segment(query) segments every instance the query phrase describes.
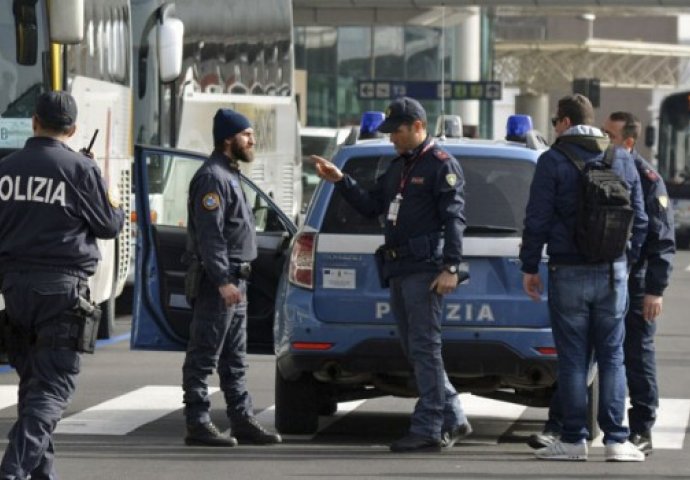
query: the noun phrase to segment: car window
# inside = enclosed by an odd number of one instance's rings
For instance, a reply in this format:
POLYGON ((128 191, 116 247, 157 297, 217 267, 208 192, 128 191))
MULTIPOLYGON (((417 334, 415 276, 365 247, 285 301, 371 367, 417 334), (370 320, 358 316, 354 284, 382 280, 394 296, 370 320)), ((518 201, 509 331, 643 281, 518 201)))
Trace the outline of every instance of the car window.
MULTIPOLYGON (((461 158, 460 162, 466 179, 465 191, 467 228, 466 235, 503 235, 520 236, 522 231, 524 216, 534 169, 532 162, 508 160, 495 158, 461 158)), ((321 231, 325 233, 379 234, 383 232, 383 218, 366 218, 355 211, 337 191, 333 191, 321 231)), ((365 189, 373 188, 376 178, 384 172, 393 157, 366 156, 350 158, 342 170, 349 174, 365 189)))

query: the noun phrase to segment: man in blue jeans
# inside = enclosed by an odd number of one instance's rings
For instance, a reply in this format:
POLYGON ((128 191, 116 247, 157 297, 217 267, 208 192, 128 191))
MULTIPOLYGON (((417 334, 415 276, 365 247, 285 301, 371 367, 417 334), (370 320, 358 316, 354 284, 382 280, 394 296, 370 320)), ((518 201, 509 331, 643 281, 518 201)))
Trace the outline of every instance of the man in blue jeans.
MULTIPOLYGON (((629 411, 630 441, 646 454, 651 454, 653 449, 651 431, 655 421, 658 401, 654 339, 657 319, 662 311, 663 293, 669 282, 672 269, 672 259, 675 252, 675 241, 673 217, 664 181, 634 148, 641 131, 640 121, 631 112, 613 112, 605 122, 603 129, 614 144, 630 152, 640 176, 646 209, 649 219, 649 227, 640 258, 632 267, 628 281, 629 307, 625 320, 626 329, 624 347, 626 374, 631 406, 629 411)), ((530 436, 528 443, 534 448, 543 448, 554 442, 560 436, 562 412, 559 396, 556 391, 553 397, 549 411, 549 418, 542 433, 530 436)))
POLYGON ((593 262, 585 256, 581 242, 576 241, 576 225, 581 175, 574 162, 563 151, 571 151, 585 163, 602 160, 611 141, 600 130, 591 126, 594 116, 592 105, 586 97, 578 94, 559 99, 557 113, 552 121, 558 137, 554 146, 539 157, 531 187, 520 253, 525 291, 534 301, 540 301, 544 288, 538 272, 543 246, 547 245, 549 280, 548 302, 554 339, 558 353, 558 382, 563 413, 563 424, 560 439, 535 453, 537 458, 545 460, 587 460, 587 375, 592 350, 598 363, 600 396, 598 423, 604 432, 606 461, 644 461, 644 454, 628 441, 629 431, 623 424, 625 401, 625 368, 623 364, 624 318, 627 299, 627 260, 634 262, 639 255, 647 227, 639 176, 627 152, 616 148, 611 168, 625 184, 630 196, 634 217, 629 251, 612 261, 593 262))

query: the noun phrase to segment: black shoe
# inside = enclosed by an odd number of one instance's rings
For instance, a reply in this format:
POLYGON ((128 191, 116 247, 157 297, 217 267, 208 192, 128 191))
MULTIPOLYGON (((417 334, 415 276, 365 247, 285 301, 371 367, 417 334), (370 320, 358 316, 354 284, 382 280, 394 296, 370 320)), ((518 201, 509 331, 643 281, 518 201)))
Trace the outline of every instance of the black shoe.
POLYGON ((231 420, 233 434, 241 443, 266 444, 276 444, 282 442, 282 438, 279 434, 271 432, 266 429, 257 421, 255 417, 252 416, 248 417, 241 417, 231 420))
POLYGON ((462 425, 458 425, 449 430, 442 432, 441 440, 441 444, 442 448, 450 448, 454 446, 456 442, 472 433, 472 428, 468 421, 462 425))
POLYGON ((531 448, 536 449, 546 448, 556 442, 560 437, 559 433, 545 431, 545 432, 530 435, 527 443, 531 448))
POLYGON ((413 433, 408 433, 407 435, 393 442, 390 446, 390 450, 394 452, 441 452, 441 440, 423 436, 413 433))
POLYGON ((642 433, 632 433, 629 438, 629 441, 632 443, 641 451, 647 456, 653 453, 653 447, 651 435, 650 431, 642 433))
POLYGON ((185 438, 185 445, 205 446, 233 447, 238 445, 238 440, 229 434, 221 433, 215 425, 211 422, 192 425, 187 425, 187 434, 185 438))

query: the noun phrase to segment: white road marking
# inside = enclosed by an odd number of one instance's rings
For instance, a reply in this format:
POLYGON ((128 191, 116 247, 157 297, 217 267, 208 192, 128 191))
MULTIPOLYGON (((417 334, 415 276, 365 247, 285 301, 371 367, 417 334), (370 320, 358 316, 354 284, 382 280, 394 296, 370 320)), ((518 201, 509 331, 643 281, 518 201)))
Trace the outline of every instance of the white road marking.
MULTIPOLYGON (((655 449, 660 449, 681 450, 683 447, 684 439, 690 416, 690 400, 686 399, 666 399, 662 398, 659 402, 659 407, 655 424, 652 430, 653 445, 655 449)), ((603 447, 603 434, 600 434, 592 443, 592 447, 603 447)), ((627 411, 630 407, 629 398, 626 403, 626 413, 624 423, 628 425, 627 411)))
POLYGON ((0 385, 0 409, 4 409, 14 405, 17 403, 17 395, 18 389, 17 385, 0 385))
MULTIPOLYGON (((181 386, 145 386, 94 406, 61 420, 57 426, 56 433, 61 434, 118 435, 125 435, 144 425, 183 407, 182 401, 183 395, 181 386)), ((215 393, 219 388, 209 388, 209 393, 215 393)))

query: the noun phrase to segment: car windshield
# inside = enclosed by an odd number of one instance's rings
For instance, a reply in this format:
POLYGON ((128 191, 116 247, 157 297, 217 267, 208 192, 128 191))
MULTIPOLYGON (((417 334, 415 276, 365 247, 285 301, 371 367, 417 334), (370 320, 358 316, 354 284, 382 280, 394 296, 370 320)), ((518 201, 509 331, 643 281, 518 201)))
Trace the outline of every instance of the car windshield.
MULTIPOLYGON (((535 166, 531 162, 493 158, 471 158, 461 157, 460 161, 465 177, 465 211, 467 223, 466 236, 521 236, 525 211, 529 195, 529 190, 535 166)), ((338 192, 334 192, 330 201, 322 229, 324 233, 381 234, 383 230, 382 218, 366 218, 355 211, 338 192)), ((349 174, 366 189, 373 188, 376 178, 383 173, 394 157, 390 156, 367 156, 351 158, 345 165, 343 171, 349 174)))

